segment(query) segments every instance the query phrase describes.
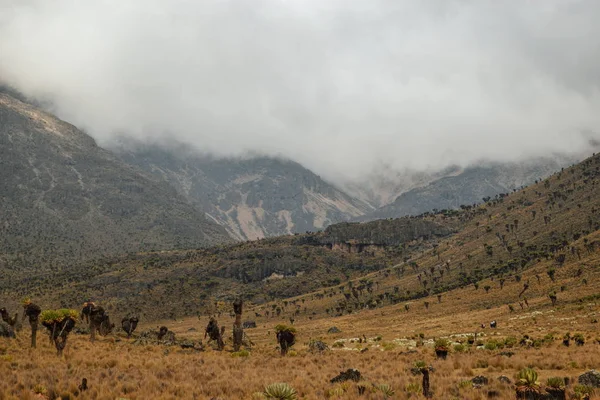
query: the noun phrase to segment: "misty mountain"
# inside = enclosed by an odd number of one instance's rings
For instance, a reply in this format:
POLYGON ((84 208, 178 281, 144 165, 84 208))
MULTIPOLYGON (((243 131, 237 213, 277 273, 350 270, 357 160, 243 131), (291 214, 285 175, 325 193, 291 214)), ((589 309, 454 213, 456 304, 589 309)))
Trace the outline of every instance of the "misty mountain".
POLYGON ((10 96, 8 90, 0 88, 0 262, 10 260, 7 265, 34 265, 38 262, 60 265, 62 261, 71 261, 138 251, 181 248, 195 248, 233 241, 224 229, 208 219, 167 184, 119 160, 109 152, 99 147, 93 139, 83 132, 32 105, 10 96))
POLYGON ((462 169, 447 170, 449 174, 420 187, 414 188, 401 194, 392 202, 355 220, 366 221, 384 218, 395 218, 408 215, 416 215, 436 209, 456 209, 463 205, 467 205, 481 202, 483 198, 488 196, 493 197, 497 194, 511 192, 515 189, 532 184, 537 180, 545 178, 564 167, 571 165, 584 157, 557 155, 553 157, 539 158, 519 163, 484 163, 462 169))
POLYGON ((322 229, 333 223, 349 220, 374 210, 367 202, 353 198, 296 162, 272 157, 232 158, 214 158, 189 149, 185 145, 143 144, 127 139, 121 139, 120 144, 110 148, 124 161, 151 173, 174 186, 177 190, 214 220, 223 225, 232 236, 243 240, 260 238, 322 229))
POLYGON ((400 195, 411 190, 422 187, 442 178, 455 175, 460 173, 464 170, 457 166, 452 165, 442 169, 437 169, 420 171, 407 169, 399 171, 389 167, 380 168, 369 174, 367 178, 358 180, 354 182, 347 182, 342 186, 345 191, 352 196, 367 202, 377 208, 385 206, 393 202, 400 195))

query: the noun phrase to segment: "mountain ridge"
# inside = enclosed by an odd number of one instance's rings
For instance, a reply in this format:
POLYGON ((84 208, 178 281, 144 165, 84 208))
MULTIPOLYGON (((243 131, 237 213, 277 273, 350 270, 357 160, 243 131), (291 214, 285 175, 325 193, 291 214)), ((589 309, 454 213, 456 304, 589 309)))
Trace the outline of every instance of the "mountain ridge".
POLYGON ((257 156, 249 158, 214 158, 186 148, 182 145, 170 145, 144 144, 130 140, 109 148, 124 161, 136 166, 168 182, 215 221, 225 226, 230 234, 241 240, 252 240, 270 236, 320 230, 333 223, 349 220, 373 209, 368 203, 353 198, 294 161, 275 157, 257 156))
POLYGON ((211 245, 232 241, 223 228, 209 221, 191 206, 170 187, 135 168, 120 161, 109 152, 99 147, 93 139, 75 127, 0 90, 0 207, 3 211, 0 224, 0 250, 3 260, 33 265, 41 261, 45 264, 55 265, 68 260, 82 260, 98 256, 154 249, 167 249, 211 245))

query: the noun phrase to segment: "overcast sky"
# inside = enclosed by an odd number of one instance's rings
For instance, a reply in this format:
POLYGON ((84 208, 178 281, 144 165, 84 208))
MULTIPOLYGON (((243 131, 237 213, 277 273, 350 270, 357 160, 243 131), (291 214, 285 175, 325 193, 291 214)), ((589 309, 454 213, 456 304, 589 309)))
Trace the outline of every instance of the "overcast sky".
POLYGON ((0 77, 28 95, 51 99, 59 116, 83 128, 104 144, 112 135, 125 133, 140 138, 170 137, 193 143, 202 149, 226 155, 256 151, 287 156, 332 179, 359 176, 384 163, 395 168, 437 167, 452 163, 464 164, 483 158, 501 160, 583 149, 590 131, 600 137, 600 0, 511 0, 167 0, 0 0, 0 77))

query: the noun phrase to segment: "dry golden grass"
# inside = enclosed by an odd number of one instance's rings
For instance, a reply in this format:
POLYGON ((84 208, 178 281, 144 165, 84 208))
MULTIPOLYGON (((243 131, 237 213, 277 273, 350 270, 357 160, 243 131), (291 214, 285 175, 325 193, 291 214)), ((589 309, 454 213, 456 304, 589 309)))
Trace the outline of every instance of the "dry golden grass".
MULTIPOLYGON (((40 335, 40 349, 27 350, 28 331, 24 329, 18 340, 0 340, 0 398, 35 399, 34 391, 45 391, 49 398, 74 396, 82 377, 88 378, 90 389, 76 397, 96 399, 249 399, 266 385, 275 382, 286 382, 296 388, 301 399, 324 399, 336 387, 342 399, 381 399, 383 394, 369 392, 359 397, 355 383, 341 386, 330 384, 329 380, 343 370, 357 367, 369 383, 390 385, 395 391, 395 399, 416 398, 421 376, 412 376, 410 369, 416 361, 423 360, 435 368, 431 380, 436 399, 487 399, 491 393, 502 399, 516 398, 514 386, 497 380, 502 374, 514 381, 515 374, 526 366, 538 371, 541 383, 553 376, 575 378, 584 371, 599 366, 600 338, 597 322, 600 318, 600 249, 587 250, 589 243, 600 243, 600 215, 597 211, 599 186, 594 179, 600 167, 600 155, 579 166, 556 175, 545 182, 509 196, 501 203, 484 205, 460 232, 429 247, 424 246, 415 254, 407 254, 419 265, 414 271, 408 262, 370 274, 361 279, 373 282, 372 293, 365 292, 333 313, 348 292, 349 283, 290 299, 255 306, 246 304, 245 319, 255 320, 258 328, 246 330, 255 345, 248 357, 234 357, 228 352, 183 350, 177 347, 137 346, 124 339, 105 338, 93 345, 85 337, 72 334, 63 359, 59 359, 45 337, 40 335), (444 336, 457 343, 476 333, 481 346, 490 348, 513 337, 504 349, 467 348, 464 352, 452 351, 447 360, 435 360, 432 340, 444 336), (279 357, 273 327, 294 317, 299 339, 288 357, 279 357), (564 347, 560 341, 566 332, 584 334, 586 345, 564 347), (335 349, 323 354, 309 354, 307 344, 312 339, 323 340, 335 349), (396 289, 405 300, 395 304, 387 299, 373 307, 367 307, 377 296, 394 293, 396 289), (478 375, 484 375, 491 380, 487 386, 475 388, 465 382, 478 375), (505 268, 511 261, 528 259, 524 266, 505 268), (548 296, 550 292, 557 292, 558 303, 553 307, 548 296), (326 333, 333 325, 343 332, 335 334, 326 333), (519 296, 525 282, 530 285, 524 296, 519 296), (498 321, 498 329, 488 328, 491 320, 498 321), (549 247, 563 242, 568 243, 557 250, 549 247), (493 246, 493 254, 486 253, 485 244, 493 246), (557 255, 565 254, 564 262, 557 262, 557 255), (418 278, 419 274, 430 283, 426 286, 418 278), (554 281, 548 273, 549 269, 555 269, 554 281), (414 299, 426 291, 432 295, 414 299), (503 350, 513 352, 513 356, 502 355, 503 350), (500 277, 506 280, 503 289, 499 283, 500 277), (506 229, 516 221, 519 227, 506 229), (366 344, 357 340, 367 336, 366 344), (273 315, 279 306, 280 316, 273 315), (437 291, 443 295, 438 302, 437 291)), ((198 340, 209 318, 206 314, 199 322, 197 318, 156 322, 152 326, 165 325, 179 336, 198 340)), ((231 333, 230 305, 223 304, 219 320, 231 333)), ((154 301, 159 305, 163 299, 156 297, 154 301)), ((355 288, 362 282, 354 280, 355 288)))
MULTIPOLYGON (((49 398, 113 399, 247 399, 270 383, 287 382, 295 388, 302 399, 326 399, 333 389, 345 388, 341 399, 382 399, 381 393, 368 393, 359 397, 356 384, 330 384, 329 380, 347 368, 358 368, 369 383, 390 385, 395 391, 395 399, 420 398, 410 389, 419 387, 422 377, 412 375, 409 369, 420 359, 436 368, 430 377, 436 399, 487 399, 489 391, 495 391, 499 398, 514 399, 514 386, 501 383, 497 378, 503 374, 513 380, 517 371, 528 366, 537 369, 541 383, 551 376, 575 378, 584 371, 598 366, 600 351, 598 325, 592 321, 600 317, 598 303, 591 301, 580 303, 574 298, 598 293, 598 280, 594 279, 578 293, 564 292, 557 307, 553 308, 545 297, 530 298, 530 308, 511 313, 506 306, 476 309, 489 294, 469 288, 456 290, 446 294, 441 304, 433 304, 428 311, 411 309, 408 313, 400 304, 333 318, 298 318, 295 324, 300 334, 291 354, 282 358, 277 351, 273 328, 280 318, 257 318, 258 328, 245 331, 255 344, 248 357, 233 357, 229 351, 219 352, 207 347, 205 351, 199 352, 164 346, 138 346, 116 334, 91 344, 86 336, 72 334, 63 358, 59 359, 45 335, 39 335, 37 350, 28 349, 29 331, 25 328, 16 340, 1 339, 0 344, 0 399, 35 399, 34 391, 44 391, 49 398), (436 360, 431 342, 434 337, 451 336, 453 341, 466 341, 466 335, 476 333, 483 344, 513 336, 518 339, 527 334, 533 339, 541 339, 548 334, 554 334, 554 339, 536 348, 516 344, 511 348, 492 350, 471 348, 463 352, 452 351, 447 360, 436 360), (343 342, 344 346, 322 354, 310 354, 307 344, 310 339, 322 339, 331 346, 336 342, 343 342), (560 341, 566 332, 582 332, 586 338, 586 345, 564 347, 560 341), (463 382, 484 374, 491 382, 481 388, 474 388, 463 382), (80 394, 77 387, 84 377, 88 379, 90 390, 80 394), (493 319, 498 321, 498 329, 480 328, 482 322, 488 323, 493 319), (337 334, 327 334, 328 328, 335 325, 343 331, 337 334), (515 352, 511 358, 500 354, 501 350, 515 352), (358 343, 357 338, 366 335, 368 343, 358 343), (413 339, 424 334, 424 343, 413 339)), ((199 340, 206 320, 188 319, 181 321, 162 321, 179 336, 199 340)), ((230 333, 232 319, 220 317, 230 333)), ((504 287, 507 295, 514 289, 504 287)))

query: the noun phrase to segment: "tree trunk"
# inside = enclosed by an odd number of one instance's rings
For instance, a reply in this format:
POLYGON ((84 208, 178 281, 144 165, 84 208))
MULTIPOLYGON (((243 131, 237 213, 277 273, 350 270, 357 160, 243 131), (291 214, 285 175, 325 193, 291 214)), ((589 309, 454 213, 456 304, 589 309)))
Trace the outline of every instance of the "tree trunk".
POLYGON ((517 399, 532 400, 537 400, 541 398, 541 397, 538 393, 530 391, 521 391, 517 390, 517 399))
POLYGON ((36 317, 34 320, 30 319, 30 324, 32 333, 31 334, 31 346, 32 348, 36 348, 36 340, 38 324, 38 320, 36 317))
POLYGON ((564 389, 550 388, 546 388, 546 393, 547 391, 549 395, 549 399, 554 400, 566 400, 566 394, 564 389))
POLYGON ((242 315, 242 309, 243 303, 241 299, 236 299, 233 304, 235 315, 235 322, 233 328, 233 341, 234 351, 239 351, 241 347, 243 338, 242 315))
POLYGON ((89 325, 90 333, 90 340, 93 344, 95 342, 96 334, 96 327, 93 321, 93 317, 88 320, 90 321, 89 325))
POLYGON ((61 357, 63 355, 63 351, 66 346, 67 338, 66 336, 62 337, 59 336, 59 337, 55 339, 55 346, 57 350, 57 356, 61 357))
POLYGON ((435 352, 438 359, 446 360, 448 354, 448 350, 438 349, 436 349, 435 352))
POLYGON ((423 395, 427 398, 431 398, 432 396, 430 389, 429 370, 426 368, 421 369, 421 370, 423 377, 422 386, 423 384, 423 395))
POLYGON ((234 351, 239 351, 241 347, 242 343, 243 335, 243 329, 240 324, 239 326, 236 321, 236 325, 234 325, 233 330, 234 351))

